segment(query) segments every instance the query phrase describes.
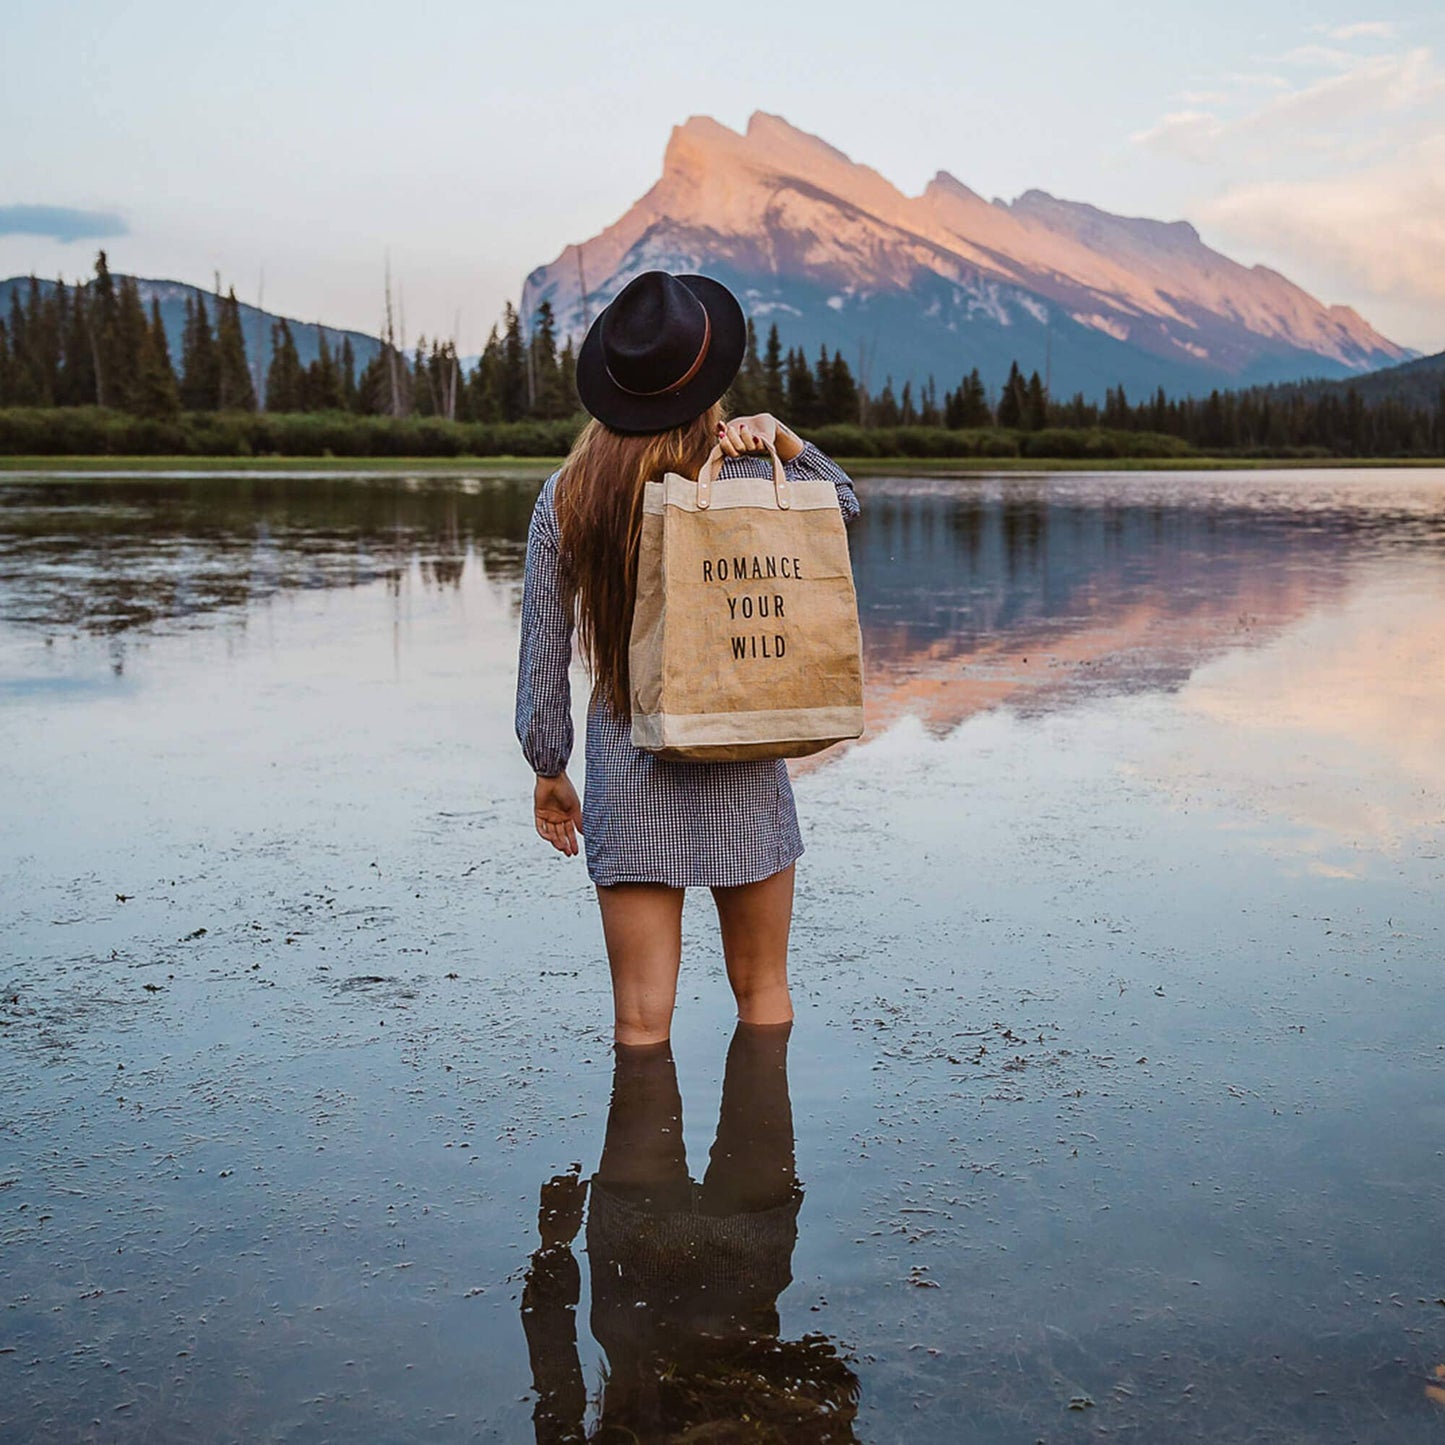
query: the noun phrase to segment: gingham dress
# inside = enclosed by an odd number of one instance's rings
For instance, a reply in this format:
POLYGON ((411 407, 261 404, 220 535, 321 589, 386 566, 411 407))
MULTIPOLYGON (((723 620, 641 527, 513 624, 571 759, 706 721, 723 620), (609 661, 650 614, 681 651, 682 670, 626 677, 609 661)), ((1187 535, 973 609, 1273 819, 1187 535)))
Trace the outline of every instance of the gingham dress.
MULTIPOLYGON (((631 882, 717 887, 737 886, 770 877, 804 852, 789 777, 783 761, 696 763, 664 761, 631 745, 630 722, 594 696, 588 711, 582 831, 589 875, 599 887, 631 882)), ((553 777, 567 766, 574 743, 569 676, 574 620, 559 598, 559 534, 554 502, 557 473, 543 486, 533 512, 527 547, 516 707, 516 732, 527 760, 536 773, 553 777)), ((800 455, 783 465, 789 478, 833 481, 845 523, 858 516, 859 503, 847 473, 809 443, 800 455)), ((764 455, 725 460, 720 477, 771 477, 771 460, 764 455)))

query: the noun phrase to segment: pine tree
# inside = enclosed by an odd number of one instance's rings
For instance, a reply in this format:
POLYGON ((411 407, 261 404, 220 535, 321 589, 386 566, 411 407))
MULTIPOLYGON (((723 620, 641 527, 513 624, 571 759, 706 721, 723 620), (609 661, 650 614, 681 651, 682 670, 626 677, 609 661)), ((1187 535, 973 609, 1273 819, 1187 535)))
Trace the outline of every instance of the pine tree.
POLYGON ((826 347, 820 346, 819 353, 813 367, 812 388, 814 399, 814 424, 820 424, 827 420, 826 403, 828 397, 831 367, 826 347))
POLYGON ((84 286, 78 284, 71 292, 66 314, 66 329, 59 401, 64 405, 90 405, 96 402, 94 359, 89 337, 90 320, 87 293, 84 286))
POLYGON ((41 405, 37 379, 30 352, 28 319, 17 288, 11 294, 8 322, 9 343, 11 360, 11 382, 12 404, 26 406, 41 405))
POLYGON ((435 392, 433 371, 428 363, 425 350, 425 336, 420 336, 410 364, 411 388, 416 414, 423 416, 437 415, 437 397, 435 392))
POLYGON ((345 410, 354 412, 357 408, 357 380, 354 350, 349 336, 343 336, 343 340, 340 358, 340 379, 341 405, 345 410))
POLYGON ((219 405, 219 364, 215 342, 203 295, 187 296, 186 316, 182 345, 182 365, 179 391, 183 408, 194 411, 215 411, 219 405))
POLYGON ((900 420, 900 409, 893 387, 891 375, 886 378, 885 385, 881 393, 871 404, 871 422, 875 427, 896 427, 900 420))
POLYGON ((139 413, 151 404, 151 398, 146 394, 145 371, 149 327, 137 284, 133 277, 122 277, 117 289, 115 318, 109 344, 114 397, 110 404, 139 413))
POLYGON ((561 393, 566 406, 564 416, 572 416, 579 410, 580 404, 576 388, 576 355, 570 334, 564 344, 559 360, 559 381, 561 393))
POLYGON ((91 299, 89 335, 96 386, 96 403, 101 406, 117 406, 120 381, 114 349, 114 338, 116 327, 117 298, 113 279, 109 271, 106 252, 102 250, 97 253, 91 299))
POLYGON ((1111 429, 1125 429, 1129 422, 1129 406, 1123 385, 1116 388, 1107 388, 1105 404, 1102 419, 1104 426, 1111 429))
POLYGON ((544 299, 536 313, 529 347, 530 372, 532 383, 531 415, 543 418, 556 419, 569 415, 572 408, 563 391, 557 355, 555 318, 551 302, 544 299))
POLYGON ((978 428, 991 426, 993 419, 986 392, 979 370, 975 367, 961 385, 960 426, 964 428, 978 428))
POLYGON ((503 419, 504 361, 504 347, 497 326, 493 325, 481 356, 468 382, 471 415, 476 421, 495 424, 503 419))
POLYGON ((758 353, 756 327, 750 316, 746 323, 746 342, 743 362, 729 390, 729 403, 732 414, 738 416, 753 415, 767 410, 767 397, 762 363, 758 353))
POLYGON ((504 333, 501 345, 501 361, 499 381, 499 400, 502 420, 513 421, 523 419, 527 414, 530 402, 525 345, 523 341, 519 315, 509 301, 504 308, 504 333))
POLYGON ((303 385, 303 374, 298 352, 288 322, 283 318, 273 323, 271 330, 271 358, 267 373, 265 395, 265 409, 269 412, 289 413, 304 410, 303 385))
POLYGON ((785 408, 785 389, 783 355, 777 326, 774 322, 770 327, 763 360, 763 372, 765 409, 774 416, 781 415, 785 408))
POLYGON ((239 303, 232 286, 225 298, 220 301, 217 325, 218 405, 221 410, 256 411, 257 400, 246 353, 239 303))
POLYGON ((941 422, 941 413, 937 398, 935 378, 931 373, 924 387, 919 408, 919 424, 928 427, 938 427, 941 422))
POLYGON ((48 296, 43 295, 37 277, 31 275, 27 291, 26 322, 28 360, 32 388, 37 405, 50 406, 56 403, 60 383, 62 328, 57 306, 64 288, 53 289, 48 296))
POLYGON ((785 363, 786 391, 786 415, 798 427, 809 427, 817 423, 818 399, 813 373, 801 349, 789 349, 785 363))
POLYGON ((899 424, 906 426, 917 425, 918 417, 912 397, 911 380, 904 384, 899 405, 899 424))
POLYGON ((316 328, 319 354, 305 371, 301 390, 304 410, 326 411, 343 409, 344 403, 343 379, 331 349, 324 329, 319 324, 316 328))
POLYGON ((459 370, 454 345, 449 341, 444 343, 433 339, 428 349, 424 338, 419 338, 412 365, 412 389, 418 414, 456 419, 459 370))
POLYGON ((1024 405, 1023 425, 1029 430, 1041 430, 1047 423, 1047 406, 1039 372, 1035 369, 1031 374, 1027 386, 1024 405))
POLYGON ((140 416, 162 419, 174 417, 181 409, 176 378, 169 351, 169 346, 157 299, 152 298, 151 316, 141 344, 140 359, 136 380, 132 393, 132 407, 140 416))
POLYGON ((859 419, 859 394, 851 370, 840 351, 835 350, 832 361, 828 368, 826 386, 821 404, 823 422, 838 424, 857 423, 859 419))
POLYGON ((1018 428, 1023 427, 1027 400, 1026 387, 1016 361, 1013 361, 998 405, 997 420, 999 427, 1018 428))
POLYGON ((389 414, 391 391, 390 361, 387 347, 384 342, 377 352, 361 371, 357 381, 357 394, 356 409, 360 415, 377 416, 389 414))

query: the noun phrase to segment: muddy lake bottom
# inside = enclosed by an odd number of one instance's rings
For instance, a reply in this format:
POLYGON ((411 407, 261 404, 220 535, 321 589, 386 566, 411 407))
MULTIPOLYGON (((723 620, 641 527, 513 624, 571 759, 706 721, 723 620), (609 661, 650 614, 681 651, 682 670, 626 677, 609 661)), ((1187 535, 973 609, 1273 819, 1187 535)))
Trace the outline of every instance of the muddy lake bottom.
POLYGON ((785 1049, 754 1057, 736 1041, 709 898, 691 896, 671 1064, 639 1083, 614 1073, 607 966, 586 869, 537 841, 511 715, 523 549, 535 481, 384 476, 0 477, 0 1440, 33 1442, 617 1440, 1423 1442, 1445 1438, 1445 992, 1445 472, 1283 472, 866 479, 853 544, 868 674, 868 735, 799 767, 794 782, 805 838, 791 958, 797 1021, 785 1049), (664 1138, 693 1175, 687 1229, 595 1182, 602 1151, 664 1138), (768 1206, 708 1204, 726 1174, 768 1206))

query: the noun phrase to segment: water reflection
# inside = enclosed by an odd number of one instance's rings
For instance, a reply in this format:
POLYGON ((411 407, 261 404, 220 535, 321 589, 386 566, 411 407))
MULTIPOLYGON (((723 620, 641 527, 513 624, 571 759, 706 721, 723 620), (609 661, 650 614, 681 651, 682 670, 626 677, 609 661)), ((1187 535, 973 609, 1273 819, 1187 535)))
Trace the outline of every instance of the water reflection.
POLYGON ((586 1398, 574 1320, 582 1280, 571 1245, 580 1229, 589 1186, 575 1171, 543 1184, 538 1218, 541 1241, 527 1272, 522 1311, 537 1398, 533 1421, 538 1445, 567 1441, 658 1441, 737 1438, 729 1428, 746 1423, 752 1437, 808 1442, 853 1441, 858 1380, 826 1335, 781 1339, 777 1299, 789 1284, 803 1190, 796 1177, 792 1114, 787 1081, 788 1029, 739 1025, 729 1048, 716 1139, 701 1183, 689 1174, 683 1139, 681 1101, 670 1047, 617 1048, 612 1098, 601 1162, 591 1181, 585 1233, 591 1285, 591 1332, 606 1353, 606 1375, 592 1428, 586 1429, 586 1398))
POLYGON ((322 474, 290 477, 258 475, 67 480, 50 478, 0 481, 0 621, 105 634, 204 619, 222 609, 244 609, 285 590, 353 586, 399 576, 416 564, 428 586, 458 586, 468 555, 478 556, 488 570, 517 571, 535 487, 518 483, 347 477, 322 474))

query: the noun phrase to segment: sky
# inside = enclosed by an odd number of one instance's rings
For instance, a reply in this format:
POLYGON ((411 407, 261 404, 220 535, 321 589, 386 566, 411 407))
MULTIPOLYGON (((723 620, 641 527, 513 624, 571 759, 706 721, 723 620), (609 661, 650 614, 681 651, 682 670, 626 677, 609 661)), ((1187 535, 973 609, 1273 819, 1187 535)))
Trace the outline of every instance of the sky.
POLYGON ((1430 353, 1445 348, 1445 11, 1437 0, 1372 8, 1363 0, 1156 0, 1149 4, 974 4, 952 0, 664 7, 655 4, 414 0, 403 6, 360 0, 258 0, 228 8, 177 0, 10 0, 0 42, 6 84, 0 91, 0 274, 83 275, 103 244, 115 270, 211 285, 217 273, 245 299, 292 316, 376 331, 388 261, 409 336, 453 336, 472 353, 530 270, 614 221, 656 181, 670 128, 699 113, 740 129, 754 109, 781 114, 914 194, 944 168, 985 196, 1011 199, 1031 187, 1126 214, 1193 221, 1206 241, 1244 263, 1274 266, 1325 302, 1352 305, 1391 339, 1430 353))

